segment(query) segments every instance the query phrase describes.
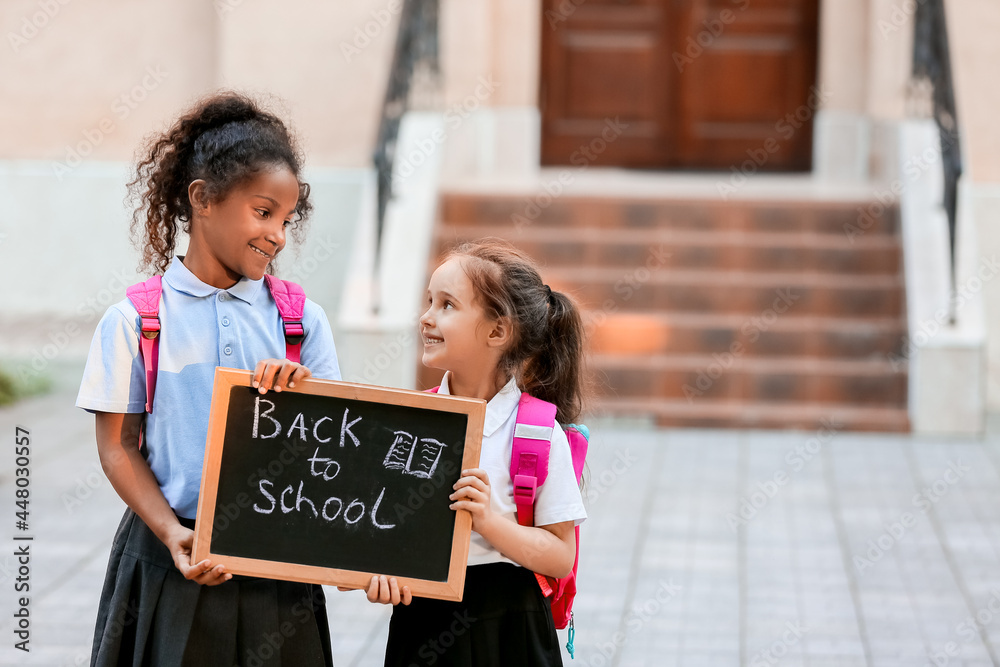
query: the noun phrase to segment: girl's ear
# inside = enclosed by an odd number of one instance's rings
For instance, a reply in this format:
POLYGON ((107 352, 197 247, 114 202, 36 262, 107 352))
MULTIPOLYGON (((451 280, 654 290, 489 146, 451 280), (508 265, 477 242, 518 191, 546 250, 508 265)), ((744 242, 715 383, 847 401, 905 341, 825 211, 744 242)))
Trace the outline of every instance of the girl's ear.
POLYGON ((492 328, 489 333, 487 339, 488 346, 502 349, 507 346, 510 341, 511 335, 511 329, 510 324, 507 318, 502 317, 495 321, 492 328))
POLYGON ((202 179, 196 179, 189 184, 188 191, 189 202, 193 213, 197 212, 200 213, 205 211, 209 206, 210 202, 207 195, 206 186, 206 182, 202 179))

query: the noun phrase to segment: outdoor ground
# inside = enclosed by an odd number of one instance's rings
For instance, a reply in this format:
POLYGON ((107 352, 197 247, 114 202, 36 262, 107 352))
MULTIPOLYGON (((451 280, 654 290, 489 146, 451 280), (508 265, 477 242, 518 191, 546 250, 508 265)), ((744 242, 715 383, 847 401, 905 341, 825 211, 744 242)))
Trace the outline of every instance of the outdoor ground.
MULTIPOLYGON (((1000 427, 981 440, 841 433, 835 424, 818 433, 685 430, 655 430, 641 425, 594 423, 587 492, 590 518, 583 528, 577 622, 575 666, 869 665, 997 665, 1000 652, 1000 427)), ((99 468, 94 441, 92 416, 72 407, 74 391, 66 388, 0 411, 0 496, 0 583, 0 665, 87 665, 96 609, 112 536, 124 507, 99 468), (15 531, 14 442, 16 425, 31 432, 31 653, 15 650, 15 531)), ((380 665, 389 610, 366 602, 360 593, 328 590, 336 665, 341 667, 380 665)))

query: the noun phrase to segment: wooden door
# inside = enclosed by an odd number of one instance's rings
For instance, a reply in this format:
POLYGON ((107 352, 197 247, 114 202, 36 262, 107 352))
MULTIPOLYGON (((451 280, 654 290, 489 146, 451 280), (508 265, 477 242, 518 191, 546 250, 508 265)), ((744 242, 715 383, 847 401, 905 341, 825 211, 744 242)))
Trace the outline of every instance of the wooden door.
POLYGON ((756 170, 807 170, 811 167, 812 119, 822 96, 816 88, 818 0, 585 0, 544 0, 541 97, 543 165, 590 164, 606 166, 727 169, 753 159, 756 170))
POLYGON ((563 0, 544 0, 542 67, 543 164, 579 164, 589 163, 655 167, 669 163, 675 141, 671 134, 675 124, 672 73, 663 67, 670 57, 668 34, 670 13, 664 0, 587 0, 582 3, 563 0))

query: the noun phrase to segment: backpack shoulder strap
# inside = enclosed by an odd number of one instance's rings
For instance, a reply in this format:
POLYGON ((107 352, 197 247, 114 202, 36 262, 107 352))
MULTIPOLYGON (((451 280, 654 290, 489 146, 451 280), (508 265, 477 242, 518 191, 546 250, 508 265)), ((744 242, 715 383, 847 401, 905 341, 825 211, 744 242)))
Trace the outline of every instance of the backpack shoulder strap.
POLYGON ((160 323, 158 315, 159 304, 162 290, 161 276, 156 275, 143 282, 128 287, 126 291, 127 297, 139 313, 141 325, 140 347, 145 367, 147 400, 145 408, 147 413, 151 412, 154 395, 158 364, 158 337, 160 330, 160 323))
POLYGON ((301 343, 305 336, 302 321, 306 297, 303 288, 294 282, 286 281, 269 274, 265 274, 264 278, 276 304, 283 324, 286 347, 286 358, 296 363, 300 363, 301 353, 301 343))
POLYGON ((555 418, 557 409, 555 405, 522 393, 517 410, 511 460, 510 474, 513 484, 513 495, 517 510, 518 521, 521 525, 530 526, 534 525, 534 503, 538 486, 544 483, 547 477, 552 433, 556 425, 555 418))

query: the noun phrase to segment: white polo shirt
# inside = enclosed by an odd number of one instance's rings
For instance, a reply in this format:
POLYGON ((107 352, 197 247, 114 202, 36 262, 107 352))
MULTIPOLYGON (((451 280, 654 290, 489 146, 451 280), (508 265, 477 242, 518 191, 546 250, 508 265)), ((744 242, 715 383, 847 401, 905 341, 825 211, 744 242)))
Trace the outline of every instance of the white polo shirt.
MULTIPOLYGON (((491 487, 491 507, 492 511, 517 524, 510 467, 517 408, 522 393, 512 378, 487 404, 480 461, 480 467, 487 472, 491 487)), ((580 490, 577 484, 567 437, 561 428, 554 428, 551 443, 548 476, 536 493, 535 512, 535 526, 542 526, 571 521, 578 525, 587 518, 580 490)), ((500 562, 514 562, 495 549, 478 533, 472 532, 468 564, 476 565, 500 562)), ((449 394, 449 373, 445 373, 438 393, 449 394)))
MULTIPOLYGON (((245 277, 225 291, 202 282, 176 256, 162 278, 158 370, 153 409, 147 420, 146 433, 149 464, 168 503, 180 517, 191 519, 196 517, 215 368, 220 366, 252 370, 261 359, 285 357, 284 331, 277 307, 262 279, 253 282, 245 277)), ((139 314, 128 299, 111 306, 97 325, 76 405, 89 411, 120 413, 142 413, 146 398, 145 369, 139 346, 139 314)), ((320 306, 307 299, 302 319, 306 335, 301 348, 301 361, 317 378, 340 380, 341 375, 328 319, 320 306)))

